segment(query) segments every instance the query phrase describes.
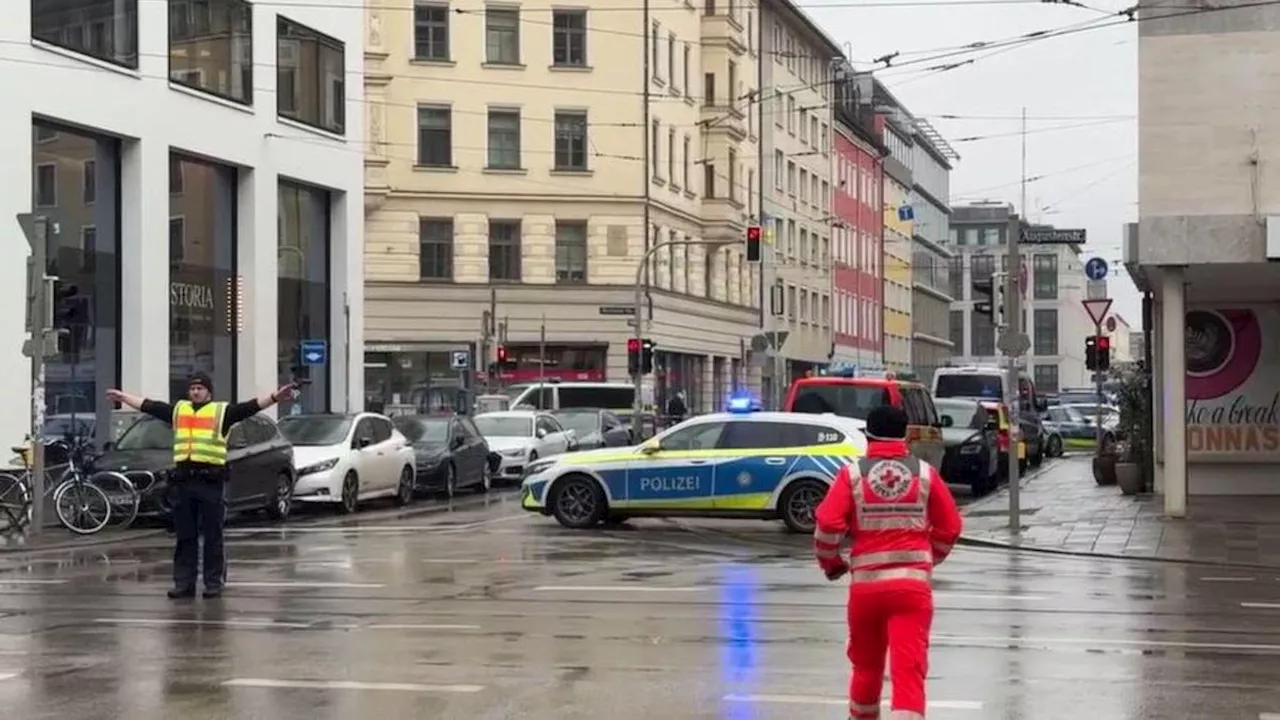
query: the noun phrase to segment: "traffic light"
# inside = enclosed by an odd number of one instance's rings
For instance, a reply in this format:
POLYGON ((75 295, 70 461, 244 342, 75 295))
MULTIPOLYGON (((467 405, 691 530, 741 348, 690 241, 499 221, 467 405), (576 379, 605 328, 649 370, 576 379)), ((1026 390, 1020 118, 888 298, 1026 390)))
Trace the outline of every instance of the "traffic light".
POLYGON ((762 230, 760 226, 748 226, 746 232, 746 254, 748 262, 760 262, 762 258, 762 230))
POLYGON ((653 357, 654 345, 653 341, 648 339, 631 338, 627 340, 628 358, 628 370, 631 375, 647 374, 653 371, 653 357))
POLYGON ((642 374, 650 374, 653 370, 654 342, 648 339, 642 340, 641 355, 641 370, 642 374))
POLYGON ((499 366, 505 365, 508 361, 508 353, 507 348, 503 345, 498 345, 496 349, 496 360, 499 366))
POLYGON ((1005 323, 1005 273, 994 273, 988 279, 972 281, 974 312, 987 316, 994 327, 1003 327, 1005 323))
POLYGON ((63 331, 59 335, 59 351, 66 354, 77 355, 86 342, 90 322, 88 298, 80 295, 78 286, 70 282, 56 281, 52 297, 54 328, 63 331))
POLYGON ((1110 337, 1103 335, 1087 336, 1086 341, 1085 355, 1086 367, 1089 371, 1104 372, 1108 370, 1110 365, 1110 337))

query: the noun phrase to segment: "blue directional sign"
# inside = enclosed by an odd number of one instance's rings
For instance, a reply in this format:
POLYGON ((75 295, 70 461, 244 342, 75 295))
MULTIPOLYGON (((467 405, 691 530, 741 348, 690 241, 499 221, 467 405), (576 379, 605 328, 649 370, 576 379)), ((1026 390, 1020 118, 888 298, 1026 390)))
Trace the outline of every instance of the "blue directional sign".
POLYGON ((906 222, 914 220, 914 210, 912 206, 904 204, 897 208, 897 213, 899 221, 906 222))
POLYGON ((302 365, 307 366, 317 366, 327 364, 328 348, 327 341, 323 340, 303 340, 300 344, 300 360, 302 365))
POLYGON ((1106 261, 1099 257, 1094 257, 1087 261, 1085 265, 1085 273, 1088 279, 1095 281, 1103 280, 1107 278, 1109 271, 1109 267, 1106 261))

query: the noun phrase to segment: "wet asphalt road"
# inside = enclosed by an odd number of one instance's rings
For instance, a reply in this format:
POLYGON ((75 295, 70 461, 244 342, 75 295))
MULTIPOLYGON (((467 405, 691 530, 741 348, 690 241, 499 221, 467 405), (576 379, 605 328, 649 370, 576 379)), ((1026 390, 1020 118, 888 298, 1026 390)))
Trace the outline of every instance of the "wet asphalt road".
MULTIPOLYGON (((510 492, 446 503, 424 500, 409 511, 373 510, 351 519, 307 518, 285 529, 243 525, 231 531, 231 588, 222 601, 168 601, 169 549, 164 537, 118 548, 0 557, 0 708, 11 718, 355 720, 359 718, 702 719, 760 720, 845 717, 844 584, 826 584, 811 563, 807 539, 787 535, 772 523, 639 520, 628 529, 579 533, 522 512, 510 492)), ((1267 719, 1280 712, 1280 573, 1025 555, 962 548, 940 569, 930 682, 931 718, 965 720, 1267 719)))

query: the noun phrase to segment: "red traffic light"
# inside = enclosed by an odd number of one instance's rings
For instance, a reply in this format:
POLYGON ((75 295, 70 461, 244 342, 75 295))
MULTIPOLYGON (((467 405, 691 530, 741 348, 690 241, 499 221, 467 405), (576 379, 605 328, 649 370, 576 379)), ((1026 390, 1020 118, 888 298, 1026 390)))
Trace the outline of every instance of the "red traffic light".
POLYGON ((758 242, 761 238, 761 227, 757 226, 749 226, 747 229, 747 240, 753 242, 758 242))
POLYGON ((641 340, 634 338, 632 338, 627 341, 627 347, 628 351, 633 353, 641 351, 641 340))
POLYGON ((506 346, 498 346, 496 354, 497 361, 504 364, 507 360, 508 355, 506 346))
POLYGON ((1098 336, 1097 341, 1097 347, 1102 350, 1108 350, 1110 346, 1110 338, 1107 336, 1098 336))

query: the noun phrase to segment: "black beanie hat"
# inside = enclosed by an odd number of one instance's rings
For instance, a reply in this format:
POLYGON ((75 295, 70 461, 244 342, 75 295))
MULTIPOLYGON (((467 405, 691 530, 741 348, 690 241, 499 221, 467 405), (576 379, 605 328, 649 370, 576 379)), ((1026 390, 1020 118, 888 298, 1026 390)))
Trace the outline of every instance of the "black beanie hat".
POLYGON ((188 382, 188 387, 196 385, 200 385, 204 387, 212 394, 213 390, 212 380, 208 374, 202 372, 198 372, 191 375, 188 382))
POLYGON ((876 408, 869 413, 866 423, 866 434, 869 439, 878 440, 905 440, 907 434, 908 418, 903 410, 889 405, 885 405, 876 408))

